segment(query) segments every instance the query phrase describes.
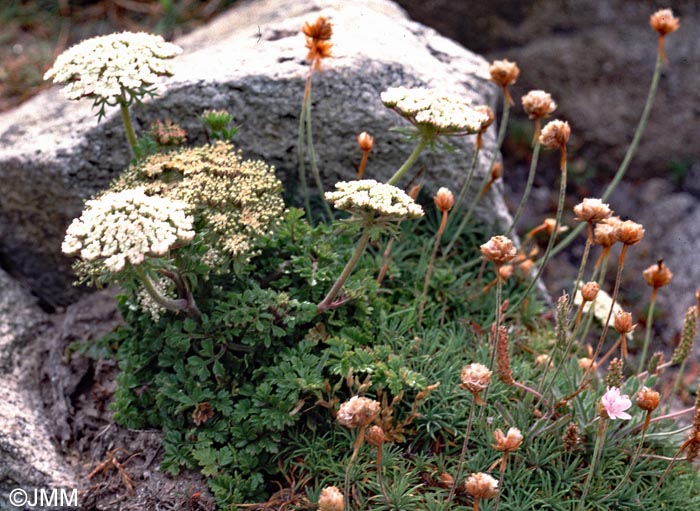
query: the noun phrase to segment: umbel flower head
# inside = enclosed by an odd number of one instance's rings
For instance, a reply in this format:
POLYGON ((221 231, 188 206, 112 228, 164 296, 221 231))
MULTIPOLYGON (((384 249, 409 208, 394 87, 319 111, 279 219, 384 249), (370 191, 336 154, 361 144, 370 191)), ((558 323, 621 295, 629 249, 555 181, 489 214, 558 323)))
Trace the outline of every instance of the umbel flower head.
POLYGON ((112 187, 116 190, 143 185, 148 194, 184 201, 190 205, 196 217, 203 219, 207 226, 207 235, 213 249, 233 257, 245 259, 252 254, 257 238, 269 233, 284 210, 284 204, 280 194, 282 185, 275 175, 274 168, 261 161, 243 159, 239 150, 235 151, 230 143, 218 142, 213 145, 186 149, 154 155, 129 168, 112 187))
POLYGON ((88 39, 68 49, 59 55, 53 65, 44 75, 44 79, 53 79, 54 83, 68 83, 63 90, 71 100, 87 97, 113 104, 121 99, 128 102, 134 97, 142 97, 144 89, 154 84, 159 76, 169 76, 173 74, 172 66, 169 60, 181 53, 181 48, 174 44, 166 42, 161 36, 141 32, 137 33, 123 32, 88 39))
POLYGON ((324 193, 326 200, 334 205, 336 209, 345 210, 365 221, 372 221, 380 218, 383 221, 391 222, 417 218, 423 216, 424 212, 420 205, 416 204, 404 191, 394 186, 378 182, 374 180, 356 180, 358 181, 341 182, 335 183, 336 191, 324 193))
POLYGON ((488 114, 475 109, 468 98, 459 97, 428 88, 412 88, 398 87, 389 89, 381 94, 381 99, 385 106, 392 109, 405 118, 423 132, 427 132, 434 136, 439 135, 461 135, 478 133, 489 119, 488 114))
POLYGON ((338 423, 350 429, 366 426, 373 422, 380 412, 380 402, 365 397, 353 396, 352 398, 341 405, 338 411, 336 419, 338 423))
POLYGON ((177 243, 188 243, 194 236, 192 216, 188 215, 189 205, 182 201, 159 197, 147 196, 143 188, 138 188, 106 193, 99 198, 87 201, 80 218, 74 220, 68 228, 61 250, 68 255, 78 254, 84 261, 99 261, 107 271, 114 273, 120 272, 127 264, 140 265, 148 257, 164 256, 177 243))
POLYGON ((606 415, 610 420, 618 419, 628 420, 632 418, 626 411, 633 405, 628 395, 621 395, 619 387, 609 387, 601 399, 601 415, 606 415))

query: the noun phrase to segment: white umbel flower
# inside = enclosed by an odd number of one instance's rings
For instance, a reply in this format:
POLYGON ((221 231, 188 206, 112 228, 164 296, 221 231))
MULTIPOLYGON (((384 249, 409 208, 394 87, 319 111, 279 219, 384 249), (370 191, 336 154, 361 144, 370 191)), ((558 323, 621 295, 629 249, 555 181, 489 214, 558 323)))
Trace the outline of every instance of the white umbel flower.
POLYGON ((368 216, 379 217, 386 221, 399 221, 421 217, 424 213, 422 207, 415 203, 413 199, 402 190, 394 186, 378 182, 374 180, 356 180, 358 181, 341 182, 335 183, 336 191, 324 193, 326 200, 331 203, 338 209, 347 211, 354 215, 364 218, 368 216))
POLYGON ((117 192, 108 193, 96 199, 87 201, 80 218, 74 220, 68 228, 61 250, 68 255, 78 254, 84 261, 101 261, 109 272, 117 273, 122 270, 127 262, 133 265, 140 265, 147 256, 163 256, 177 243, 188 243, 194 236, 192 216, 187 214, 188 206, 185 202, 147 195, 141 187, 117 192))
POLYGON ((168 60, 181 53, 182 49, 174 44, 166 42, 161 36, 141 32, 137 33, 123 32, 88 39, 70 48, 59 55, 54 64, 44 75, 44 80, 53 79, 54 83, 68 83, 63 91, 71 99, 79 99, 83 97, 100 98, 111 103, 115 101, 126 91, 132 92, 155 83, 158 76, 169 76, 173 74, 172 65, 168 60))
POLYGON ((480 131, 482 127, 489 119, 485 113, 475 110, 468 98, 453 96, 430 88, 412 88, 398 87, 389 89, 381 94, 381 99, 385 106, 393 109, 414 124, 421 126, 428 126, 438 130, 438 134, 449 135, 474 134, 480 131))

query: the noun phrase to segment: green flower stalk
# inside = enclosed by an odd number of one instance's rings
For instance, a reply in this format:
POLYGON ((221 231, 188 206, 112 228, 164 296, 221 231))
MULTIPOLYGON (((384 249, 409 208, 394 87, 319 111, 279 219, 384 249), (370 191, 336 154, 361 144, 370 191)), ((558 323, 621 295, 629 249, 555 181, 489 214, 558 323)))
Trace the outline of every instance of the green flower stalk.
POLYGON ((144 97, 154 95, 154 86, 160 76, 172 76, 173 68, 169 60, 181 53, 182 49, 174 44, 165 42, 161 36, 144 33, 122 32, 88 39, 70 48, 59 55, 53 65, 44 75, 44 79, 53 79, 53 83, 63 83, 67 84, 62 91, 71 99, 89 98, 93 100, 93 107, 98 109, 98 121, 105 116, 107 106, 119 106, 132 157, 135 155, 136 138, 128 109, 132 104, 141 102, 144 97))
MULTIPOLYGON (((324 17, 320 16, 313 24, 306 21, 301 30, 306 37, 306 46, 309 51, 307 57, 309 64, 309 72, 306 81, 300 116, 298 135, 298 152, 300 181, 305 207, 309 220, 313 219, 306 180, 304 148, 308 149, 313 178, 319 193, 323 194, 323 187, 317 163, 313 140, 311 109, 311 95, 312 79, 314 71, 321 71, 321 60, 331 57, 332 44, 330 40, 332 36, 332 24, 324 17)), ((332 219, 332 213, 327 203, 323 201, 323 206, 328 217, 332 219)))
POLYGON ((560 163, 561 177, 558 204, 554 227, 550 236, 549 242, 535 276, 528 286, 526 290, 513 305, 514 310, 530 292, 534 287, 542 274, 547 263, 551 255, 555 240, 558 233, 564 207, 567 179, 567 152, 566 148, 570 135, 570 128, 567 122, 555 120, 548 123, 543 129, 540 135, 539 141, 545 148, 554 149, 559 149, 560 153, 560 163))
POLYGON ((591 484, 592 480, 595 475, 597 466, 604 448, 606 432, 610 421, 617 419, 629 420, 632 417, 625 411, 632 407, 631 401, 627 395, 621 395, 618 387, 609 387, 598 405, 599 423, 593 455, 577 510, 582 511, 585 509, 585 503, 591 484))
MULTIPOLYGON (((497 429, 494 433, 494 438, 495 444, 492 445, 493 448, 503 453, 500 465, 500 473, 498 487, 502 489, 508 457, 509 454, 516 451, 522 443, 523 437, 519 429, 511 427, 505 435, 501 429, 497 429)), ((494 505, 494 511, 497 511, 500 499, 501 492, 498 492, 494 505)))
POLYGON ((649 266, 643 273, 644 279, 649 286, 652 287, 652 291, 647 318, 646 329, 642 351, 640 359, 638 372, 642 372, 645 367, 646 358, 651 336, 654 310, 658 291, 658 289, 668 284, 673 279, 673 274, 668 267, 663 264, 663 260, 660 259, 657 264, 649 266))
POLYGON ((448 222, 449 212, 452 208, 454 204, 454 197, 451 191, 443 187, 438 190, 434 198, 434 201, 437 208, 441 213, 441 222, 435 237, 434 243, 424 282, 423 290, 418 311, 418 324, 422 324, 423 313, 433 266, 441 239, 448 222))
POLYGON ((363 254, 373 233, 391 230, 401 221, 420 217, 424 214, 422 208, 418 205, 403 191, 391 185, 379 183, 373 180, 361 180, 348 182, 340 182, 336 184, 336 192, 326 192, 326 199, 338 209, 348 211, 352 216, 352 220, 358 223, 362 229, 362 234, 350 259, 327 295, 317 307, 320 312, 343 305, 346 301, 342 300, 335 302, 335 300, 363 254))
POLYGON ((355 461, 364 442, 366 429, 377 417, 380 411, 380 403, 374 400, 364 397, 354 396, 340 406, 336 418, 337 422, 348 429, 357 430, 357 434, 353 443, 353 448, 351 457, 347 465, 344 484, 345 505, 345 509, 350 510, 349 499, 349 482, 352 465, 355 461))
POLYGON ((445 505, 449 505, 455 494, 461 475, 468 445, 473 418, 474 410, 477 404, 481 406, 487 404, 480 396, 481 392, 487 389, 491 381, 492 371, 484 365, 477 363, 472 363, 462 368, 460 377, 461 381, 460 388, 469 391, 473 397, 470 408, 469 416, 468 420, 456 473, 445 505))

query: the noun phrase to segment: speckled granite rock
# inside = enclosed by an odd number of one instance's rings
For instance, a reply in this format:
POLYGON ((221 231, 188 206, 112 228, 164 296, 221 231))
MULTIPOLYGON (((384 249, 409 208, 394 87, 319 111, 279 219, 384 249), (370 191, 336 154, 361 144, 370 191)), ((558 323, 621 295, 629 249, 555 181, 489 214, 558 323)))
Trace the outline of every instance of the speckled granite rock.
MULTIPOLYGON (((246 156, 262 158, 277 166, 280 178, 297 179, 296 145, 299 110, 308 69, 301 24, 323 13, 334 22, 334 58, 324 62, 324 71, 313 79, 313 113, 316 145, 322 173, 327 186, 342 178, 352 177, 360 158, 354 137, 363 129, 375 135, 375 149, 370 158, 368 176, 383 178, 390 176, 412 150, 391 127, 405 124, 392 112, 383 107, 378 94, 389 86, 431 85, 470 97, 477 103, 493 104, 497 91, 484 75, 486 61, 428 28, 408 20, 401 9, 387 0, 351 2, 336 0, 263 0, 242 2, 209 25, 177 41, 186 51, 176 59, 176 75, 159 83, 160 97, 132 110, 137 130, 142 134, 154 119, 167 117, 185 126, 193 143, 204 142, 204 132, 195 117, 207 108, 226 108, 234 112, 242 129, 236 139, 246 156)), ((66 101, 55 87, 13 111, 0 116, 0 178, 6 191, 0 197, 0 251, 18 273, 26 276, 35 292, 50 303, 63 304, 76 298, 67 260, 59 252, 65 227, 81 210, 82 200, 106 186, 127 164, 126 143, 117 111, 111 111, 105 121, 98 125, 88 102, 66 101)), ((425 170, 429 185, 446 184, 458 189, 469 164, 472 142, 469 137, 456 141, 457 152, 434 151, 423 154, 416 168, 425 170)), ((487 217, 501 219, 507 215, 497 188, 487 217)), ((493 127, 485 140, 487 148, 480 163, 482 174, 495 139, 493 127)))

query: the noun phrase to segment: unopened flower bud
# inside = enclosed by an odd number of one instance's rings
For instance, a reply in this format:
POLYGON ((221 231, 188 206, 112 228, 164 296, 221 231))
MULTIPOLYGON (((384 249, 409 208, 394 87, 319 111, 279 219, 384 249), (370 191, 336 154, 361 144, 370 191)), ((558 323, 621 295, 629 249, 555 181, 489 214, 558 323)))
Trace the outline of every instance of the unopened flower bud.
POLYGON ((609 365, 608 372, 604 380, 607 387, 614 387, 621 388, 623 381, 623 372, 624 362, 618 358, 614 358, 609 365))
POLYGON ((487 243, 481 245, 480 249, 482 254, 485 259, 493 262, 498 265, 507 263, 515 257, 517 251, 510 239, 500 235, 492 237, 487 243))
POLYGON ((452 192, 448 189, 442 186, 438 191, 434 197, 434 202, 438 210, 443 213, 449 212, 452 208, 454 204, 454 197, 452 192))
POLYGON ((660 399, 660 394, 656 391, 644 386, 638 393, 636 402, 639 408, 646 411, 653 411, 658 407, 660 399))
POLYGON ((581 438, 578 425, 575 423, 570 423, 567 427, 562 439, 564 446, 564 451, 569 452, 575 449, 577 445, 581 442, 581 438))
POLYGON ((341 491, 336 486, 330 486, 323 489, 319 497, 318 503, 319 511, 344 511, 344 497, 341 491))
POLYGON ((373 147, 374 139, 371 135, 366 132, 361 132, 357 138, 357 142, 360 149, 364 152, 370 152, 373 147))
POLYGON ((615 314, 614 321, 614 328, 616 332, 622 335, 626 335, 633 332, 637 325, 632 323, 632 317, 631 313, 623 311, 619 311, 615 314))
POLYGON ((571 131, 568 122, 558 120, 554 120, 545 125, 540 135, 539 140, 544 147, 551 149, 561 149, 567 145, 571 131))
POLYGON ((658 373, 659 367, 663 364, 664 360, 664 353, 660 351, 656 351, 650 358, 647 370, 648 374, 652 375, 658 373))
POLYGON ((609 207, 609 205, 596 198, 585 198, 583 201, 574 207, 574 213, 578 220, 586 222, 596 223, 608 218, 612 215, 612 211, 609 207))
POLYGON ((422 188, 422 184, 414 184, 408 192, 409 197, 415 201, 417 198, 422 188))
POLYGON ((472 473, 467 479, 465 485, 468 493, 476 499, 489 499, 495 497, 498 492, 498 481, 491 476, 485 473, 472 473))
POLYGON ((684 324, 679 344, 673 353, 671 361, 674 365, 682 362, 687 359, 697 334, 698 314, 698 306, 693 306, 688 308, 684 320, 684 324))
POLYGON ((493 61, 489 68, 490 77, 492 81, 504 87, 515 83, 519 75, 520 71, 516 63, 508 61, 507 59, 493 61))
POLYGON ((680 22, 678 18, 674 17, 673 13, 671 9, 660 9, 650 16, 650 24, 653 29, 658 32, 660 36, 664 36, 677 30, 678 30, 680 22))
POLYGON ((366 434, 366 439, 369 444, 375 447, 380 447, 384 442, 385 438, 385 434, 383 428, 377 425, 373 425, 375 426, 370 427, 366 434))
POLYGON ((599 283, 591 281, 587 283, 582 287, 581 294, 584 301, 589 302, 594 301, 596 298, 600 289, 599 283))
POLYGON ((650 266, 645 270, 643 272, 643 276, 647 284, 655 289, 657 289, 666 285, 670 282, 673 277, 673 274, 667 266, 663 264, 663 260, 659 260, 656 264, 650 266))
POLYGON ((491 182, 494 182, 502 177, 503 173, 503 164, 500 162, 495 162, 491 170, 491 174, 490 179, 491 182))
POLYGON ((541 90, 532 90, 522 97, 522 104, 524 111, 528 114, 530 119, 538 119, 549 117, 557 107, 557 104, 552 99, 551 95, 541 90))
POLYGON ((634 245, 640 242, 645 234, 645 230, 642 225, 634 222, 630 220, 626 220, 618 223, 615 227, 614 233, 617 240, 626 245, 634 245))
POLYGON ((523 437, 519 429, 515 428, 509 428, 507 434, 504 434, 502 430, 498 429, 493 433, 495 444, 491 446, 498 451, 507 452, 513 452, 519 448, 523 441, 523 437))

